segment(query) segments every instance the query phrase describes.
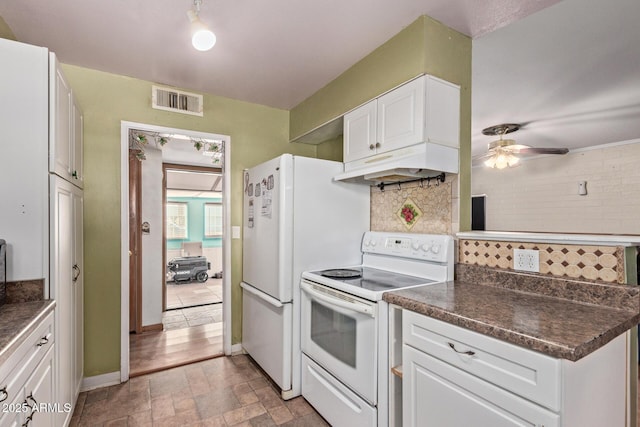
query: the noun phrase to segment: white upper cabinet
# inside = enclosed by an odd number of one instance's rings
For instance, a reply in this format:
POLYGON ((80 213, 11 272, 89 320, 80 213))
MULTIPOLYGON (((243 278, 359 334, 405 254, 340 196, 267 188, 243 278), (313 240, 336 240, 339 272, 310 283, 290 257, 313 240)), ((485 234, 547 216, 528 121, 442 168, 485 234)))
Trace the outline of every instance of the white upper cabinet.
POLYGON ((344 117, 344 162, 363 158, 375 153, 375 146, 377 142, 376 133, 377 100, 373 100, 354 110, 348 113, 344 117))
POLYGON ((83 126, 82 112, 54 54, 50 52, 50 70, 49 74, 51 79, 50 86, 50 154, 49 171, 82 188, 83 184, 82 138, 83 126))
POLYGON ((423 138, 424 118, 425 78, 418 78, 383 95, 377 99, 378 106, 377 129, 378 141, 377 152, 385 152, 422 142, 423 138))
POLYGON ((459 113, 460 103, 458 86, 432 76, 425 75, 415 79, 345 114, 344 119, 344 146, 343 161, 346 163, 424 142, 430 142, 457 148, 459 144, 459 113))
POLYGON ((83 116, 82 111, 72 91, 72 125, 71 146, 73 150, 72 154, 73 164, 73 168, 72 173, 73 183, 83 189, 83 116))

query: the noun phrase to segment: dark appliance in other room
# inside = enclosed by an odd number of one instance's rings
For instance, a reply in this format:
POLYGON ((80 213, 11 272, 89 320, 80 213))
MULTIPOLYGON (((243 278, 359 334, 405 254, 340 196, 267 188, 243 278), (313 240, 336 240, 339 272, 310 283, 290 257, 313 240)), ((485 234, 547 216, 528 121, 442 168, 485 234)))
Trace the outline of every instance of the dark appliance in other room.
POLYGON ((208 278, 208 271, 210 268, 210 264, 205 256, 192 256, 190 257, 180 257, 171 259, 168 264, 168 269, 172 276, 172 280, 176 282, 187 282, 192 280, 196 280, 199 282, 206 282, 208 278))

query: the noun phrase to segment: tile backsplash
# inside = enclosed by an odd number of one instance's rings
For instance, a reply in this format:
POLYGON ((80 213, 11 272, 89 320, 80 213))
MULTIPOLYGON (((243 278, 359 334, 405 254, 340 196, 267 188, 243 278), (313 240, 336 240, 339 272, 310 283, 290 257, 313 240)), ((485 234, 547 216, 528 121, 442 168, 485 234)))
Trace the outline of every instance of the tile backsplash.
POLYGON ((514 269, 513 254, 513 249, 531 249, 539 251, 539 262, 540 274, 565 278, 613 283, 625 283, 624 254, 624 248, 616 246, 603 246, 515 242, 460 239, 459 244, 459 262, 465 264, 510 269, 514 269))
POLYGON ((447 175, 445 182, 437 185, 433 182, 429 185, 425 181, 422 185, 418 182, 408 183, 399 185, 393 184, 386 185, 383 192, 377 187, 371 187, 371 230, 376 231, 421 233, 432 234, 451 234, 457 232, 457 175, 447 175), (411 206, 419 216, 409 225, 400 213, 404 206, 411 206))

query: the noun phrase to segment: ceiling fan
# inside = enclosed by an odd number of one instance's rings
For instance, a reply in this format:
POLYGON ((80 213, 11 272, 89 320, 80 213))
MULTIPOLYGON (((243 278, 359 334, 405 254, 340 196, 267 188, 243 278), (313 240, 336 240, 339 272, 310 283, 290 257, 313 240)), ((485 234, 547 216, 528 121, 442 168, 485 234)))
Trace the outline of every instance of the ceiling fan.
POLYGON ((503 169, 507 167, 513 167, 519 163, 519 158, 516 154, 523 154, 527 155, 534 154, 566 154, 569 150, 566 148, 554 148, 532 147, 526 145, 518 144, 512 139, 503 139, 503 136, 509 133, 517 131, 521 128, 521 124, 511 123, 506 123, 493 126, 483 129, 482 132, 485 135, 499 136, 499 139, 488 144, 488 152, 476 158, 479 159, 487 158, 484 163, 487 166, 492 168, 503 169))

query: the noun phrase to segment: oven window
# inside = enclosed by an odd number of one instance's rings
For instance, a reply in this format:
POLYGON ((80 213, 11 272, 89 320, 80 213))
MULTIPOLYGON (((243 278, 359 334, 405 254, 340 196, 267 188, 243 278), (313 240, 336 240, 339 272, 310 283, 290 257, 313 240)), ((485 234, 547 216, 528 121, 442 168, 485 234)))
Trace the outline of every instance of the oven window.
POLYGON ((356 368, 356 352, 357 340, 356 319, 334 311, 330 308, 322 305, 315 301, 311 301, 311 326, 310 337, 317 345, 337 359, 346 364, 352 367, 356 368))

